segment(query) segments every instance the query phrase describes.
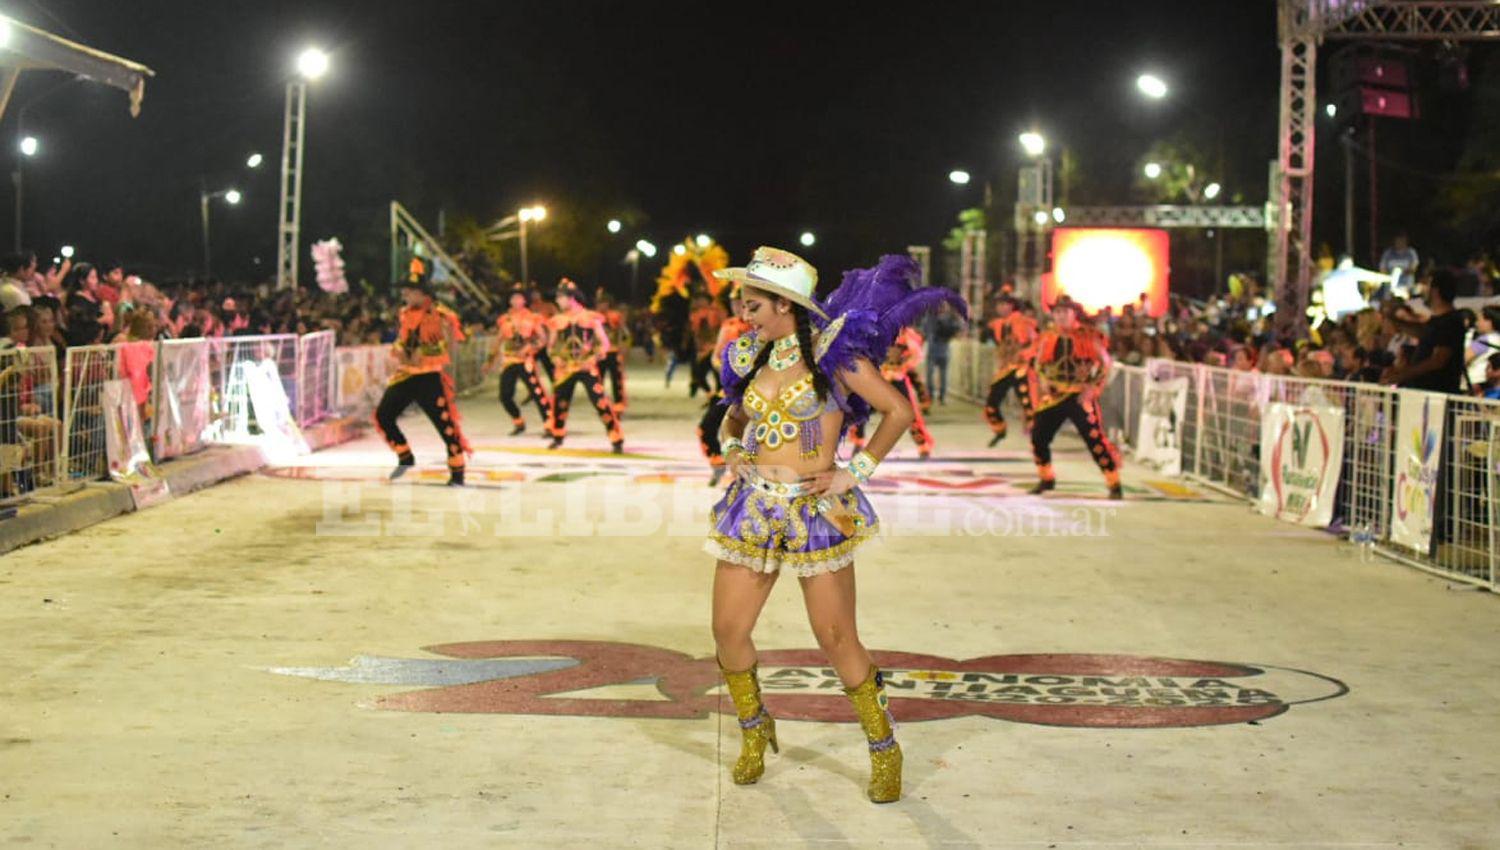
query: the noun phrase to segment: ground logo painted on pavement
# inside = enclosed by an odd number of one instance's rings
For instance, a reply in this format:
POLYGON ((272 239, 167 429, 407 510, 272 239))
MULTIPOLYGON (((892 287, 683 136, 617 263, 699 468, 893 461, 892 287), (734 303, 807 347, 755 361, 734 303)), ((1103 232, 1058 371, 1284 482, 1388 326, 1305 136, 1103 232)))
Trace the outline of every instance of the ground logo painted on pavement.
MULTIPOLYGON (((1320 674, 1271 665, 1110 654, 1012 654, 959 660, 907 652, 877 651, 871 653, 883 670, 894 713, 903 722, 979 716, 1039 725, 1104 728, 1179 728, 1256 722, 1285 713, 1290 707, 1337 698, 1349 692, 1342 682, 1320 674)), ((714 660, 647 645, 594 641, 483 641, 426 647, 438 659, 359 658, 342 668, 271 668, 271 672, 333 681, 389 685, 426 685, 426 689, 377 697, 368 706, 395 711, 690 719, 732 711, 714 660)), ((849 707, 838 679, 819 650, 770 650, 759 653, 759 670, 766 704, 775 717, 793 720, 840 722, 849 720, 849 707)))

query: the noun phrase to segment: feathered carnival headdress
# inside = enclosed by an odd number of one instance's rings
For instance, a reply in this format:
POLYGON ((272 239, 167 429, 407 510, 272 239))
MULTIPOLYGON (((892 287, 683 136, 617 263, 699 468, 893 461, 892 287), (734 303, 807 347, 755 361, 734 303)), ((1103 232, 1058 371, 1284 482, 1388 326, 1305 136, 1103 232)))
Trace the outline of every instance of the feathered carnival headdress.
POLYGON ((686 240, 672 249, 657 281, 657 289, 652 298, 650 308, 651 313, 660 313, 662 300, 675 295, 685 298, 691 297, 690 286, 695 275, 703 281, 710 297, 717 297, 721 284, 712 272, 729 266, 728 253, 718 243, 711 243, 706 247, 700 247, 695 240, 686 240))
MULTIPOLYGON (((944 302, 951 304, 961 317, 968 318, 967 304, 957 293, 942 286, 918 287, 921 267, 908 255, 885 255, 874 267, 847 271, 840 284, 822 304, 830 319, 826 322, 809 313, 819 332, 815 345, 816 363, 809 366, 820 369, 835 387, 834 375, 853 366, 860 357, 874 364, 882 363, 901 330, 944 302)), ((744 379, 764 343, 752 331, 739 338, 726 353, 721 378, 726 404, 738 404, 745 390, 744 379)), ((861 424, 870 414, 868 402, 856 395, 841 397, 834 393, 849 425, 861 424)))

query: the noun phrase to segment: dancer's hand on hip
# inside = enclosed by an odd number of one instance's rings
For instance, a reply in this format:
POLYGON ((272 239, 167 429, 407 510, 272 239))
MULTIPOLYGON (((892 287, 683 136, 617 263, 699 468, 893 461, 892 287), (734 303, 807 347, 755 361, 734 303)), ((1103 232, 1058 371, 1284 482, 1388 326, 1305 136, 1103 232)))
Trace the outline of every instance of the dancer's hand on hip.
POLYGON ((856 486, 857 482, 847 470, 842 468, 836 468, 806 476, 802 480, 811 486, 811 492, 817 495, 841 495, 848 492, 856 486))

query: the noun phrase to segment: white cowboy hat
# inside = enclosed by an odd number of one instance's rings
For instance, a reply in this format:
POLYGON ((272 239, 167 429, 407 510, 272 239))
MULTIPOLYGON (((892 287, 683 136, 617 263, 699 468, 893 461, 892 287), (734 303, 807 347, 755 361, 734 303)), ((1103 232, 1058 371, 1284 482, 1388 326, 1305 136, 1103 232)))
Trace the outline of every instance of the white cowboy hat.
POLYGON ((817 281, 817 272, 811 264, 796 255, 784 250, 764 246, 757 248, 747 266, 722 269, 712 272, 716 278, 740 282, 744 285, 782 297, 809 310, 825 320, 830 318, 812 297, 817 281))

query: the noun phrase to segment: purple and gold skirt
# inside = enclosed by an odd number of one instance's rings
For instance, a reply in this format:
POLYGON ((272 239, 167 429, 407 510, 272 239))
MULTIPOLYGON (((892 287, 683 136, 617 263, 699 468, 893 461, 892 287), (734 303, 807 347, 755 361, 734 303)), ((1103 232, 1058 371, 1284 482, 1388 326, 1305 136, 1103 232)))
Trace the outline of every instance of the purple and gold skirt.
POLYGON ((703 550, 719 559, 760 572, 773 572, 785 568, 800 578, 835 571, 852 563, 855 547, 878 532, 878 518, 869 501, 857 487, 840 496, 819 496, 808 493, 806 485, 781 483, 765 479, 752 471, 731 483, 712 511, 712 526, 703 550))

